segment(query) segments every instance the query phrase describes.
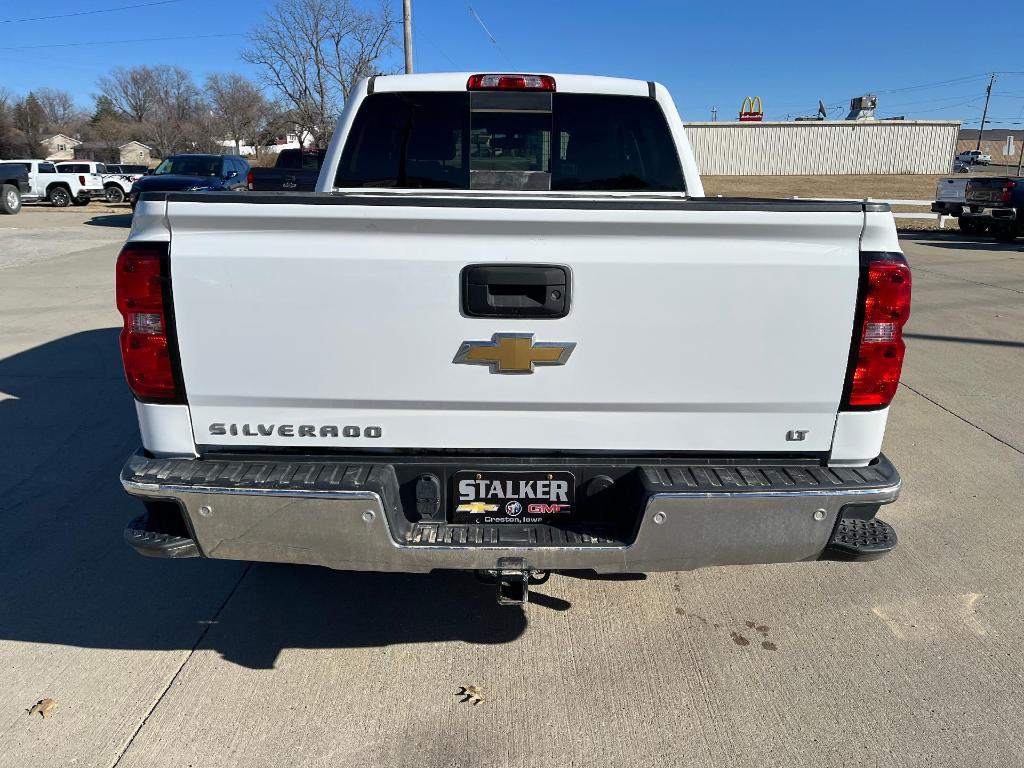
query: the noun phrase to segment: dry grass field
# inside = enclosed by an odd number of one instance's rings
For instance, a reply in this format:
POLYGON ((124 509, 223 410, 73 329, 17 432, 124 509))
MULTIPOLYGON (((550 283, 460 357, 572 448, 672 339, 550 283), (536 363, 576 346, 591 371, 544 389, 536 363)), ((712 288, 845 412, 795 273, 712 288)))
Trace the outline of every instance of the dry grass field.
MULTIPOLYGON (((778 198, 787 197, 861 198, 929 200, 933 198, 938 180, 951 174, 938 175, 840 175, 816 176, 702 176, 706 195, 744 196, 778 198)), ((972 175, 1008 175, 1003 166, 991 166, 972 175)), ((1015 168, 1010 168, 1009 175, 1015 175, 1015 168)))

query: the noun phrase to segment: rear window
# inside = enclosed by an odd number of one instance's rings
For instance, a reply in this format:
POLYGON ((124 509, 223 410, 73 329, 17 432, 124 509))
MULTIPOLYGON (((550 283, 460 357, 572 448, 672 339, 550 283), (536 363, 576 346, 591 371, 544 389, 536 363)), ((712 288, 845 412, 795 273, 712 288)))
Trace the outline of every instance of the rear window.
POLYGON ((335 187, 358 187, 612 191, 684 191, 683 175, 669 128, 658 103, 646 97, 526 92, 409 93, 378 93, 364 99, 349 134, 335 180, 335 187))

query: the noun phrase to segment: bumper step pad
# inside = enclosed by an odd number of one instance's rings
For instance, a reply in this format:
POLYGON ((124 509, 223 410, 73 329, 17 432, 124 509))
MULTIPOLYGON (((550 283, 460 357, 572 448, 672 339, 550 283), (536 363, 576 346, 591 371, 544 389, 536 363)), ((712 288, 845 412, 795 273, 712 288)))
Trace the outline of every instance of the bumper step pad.
POLYGON ((148 515, 143 515, 132 520, 124 530, 124 538, 126 543, 140 553, 147 556, 176 559, 200 556, 194 539, 148 529, 148 515))
POLYGON ((510 525, 484 525, 429 523, 417 523, 412 526, 403 544, 412 545, 511 546, 585 547, 590 546, 616 546, 621 544, 610 529, 598 528, 576 531, 545 525, 524 526, 510 525))
POLYGON ((838 523, 829 546, 833 550, 848 556, 859 558, 870 558, 877 557, 894 549, 897 544, 897 536, 894 528, 880 519, 875 518, 870 520, 843 518, 838 523))

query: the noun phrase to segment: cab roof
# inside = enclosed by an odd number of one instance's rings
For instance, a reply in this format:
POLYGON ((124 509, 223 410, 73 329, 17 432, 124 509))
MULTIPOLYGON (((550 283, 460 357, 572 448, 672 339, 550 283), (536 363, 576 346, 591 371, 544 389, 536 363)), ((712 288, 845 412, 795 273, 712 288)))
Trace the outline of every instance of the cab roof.
MULTIPOLYGON (((643 96, 648 96, 652 93, 648 81, 622 78, 587 75, 561 74, 542 72, 510 72, 509 74, 523 74, 546 75, 554 78, 557 92, 643 96)), ((433 73, 402 75, 378 75, 373 78, 373 92, 444 91, 466 91, 468 79, 474 74, 506 74, 500 71, 479 71, 473 72, 433 73)))

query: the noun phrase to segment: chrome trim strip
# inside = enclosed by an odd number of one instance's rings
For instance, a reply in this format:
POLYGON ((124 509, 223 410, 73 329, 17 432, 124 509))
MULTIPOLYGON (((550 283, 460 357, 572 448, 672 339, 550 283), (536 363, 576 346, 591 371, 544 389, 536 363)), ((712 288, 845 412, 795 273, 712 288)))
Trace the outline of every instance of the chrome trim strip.
POLYGON ((797 498, 802 497, 837 497, 871 495, 882 495, 899 494, 903 482, 898 482, 892 485, 867 489, 848 488, 843 490, 837 489, 833 490, 755 491, 692 492, 677 491, 661 493, 656 492, 650 497, 651 501, 666 499, 695 499, 699 498, 712 499, 726 498, 775 497, 797 498))
POLYGON ((177 494, 205 494, 305 498, 321 499, 370 500, 381 503, 380 495, 371 491, 329 491, 305 489, 259 488, 249 488, 243 487, 231 488, 191 485, 186 486, 173 484, 145 483, 122 479, 122 484, 126 491, 136 490, 149 495, 169 496, 177 494))

